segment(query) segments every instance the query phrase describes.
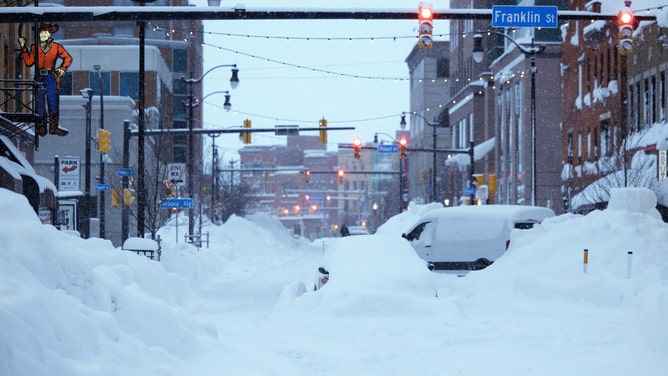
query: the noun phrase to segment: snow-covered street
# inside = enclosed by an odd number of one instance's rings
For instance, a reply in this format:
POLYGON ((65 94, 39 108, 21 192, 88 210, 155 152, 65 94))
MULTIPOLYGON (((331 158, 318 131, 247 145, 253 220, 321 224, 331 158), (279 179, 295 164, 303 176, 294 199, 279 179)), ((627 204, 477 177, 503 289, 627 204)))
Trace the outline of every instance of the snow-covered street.
POLYGON ((644 190, 619 190, 612 200, 610 209, 585 216, 564 215, 552 218, 532 230, 514 232, 510 251, 490 267, 462 278, 425 271, 397 229, 412 224, 417 213, 406 212, 381 227, 376 235, 309 241, 297 239, 267 216, 233 217, 221 227, 210 226, 211 247, 198 249, 176 241, 174 226, 163 230, 161 263, 114 248, 109 241, 98 239, 83 240, 41 224, 23 197, 0 189, 0 210, 5 213, 0 220, 0 322, 0 374, 5 375, 395 375, 663 375, 668 369, 668 226, 660 220, 644 190), (319 262, 335 253, 368 273, 332 273, 329 283, 314 293, 311 286, 319 262), (582 252, 589 249, 588 271, 584 274, 582 252), (634 252, 629 277, 629 250, 634 252))

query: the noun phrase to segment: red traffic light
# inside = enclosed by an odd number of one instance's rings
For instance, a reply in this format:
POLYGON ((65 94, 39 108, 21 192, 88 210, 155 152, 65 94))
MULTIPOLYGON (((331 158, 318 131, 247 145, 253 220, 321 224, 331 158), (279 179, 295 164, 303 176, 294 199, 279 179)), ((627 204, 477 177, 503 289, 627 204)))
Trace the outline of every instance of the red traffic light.
POLYGON ((634 17, 633 12, 629 9, 623 9, 623 10, 619 12, 618 17, 619 25, 630 25, 634 22, 634 17))
POLYGON ((343 178, 345 174, 346 173, 342 170, 339 170, 338 172, 338 176, 339 178, 343 178))
POLYGON ((362 142, 361 138, 357 137, 353 140, 354 158, 356 159, 360 159, 361 155, 362 146, 362 142))
POLYGON ((401 138, 399 141, 399 145, 403 147, 407 146, 408 141, 407 140, 406 138, 401 138))
POLYGON ((420 3, 419 6, 418 15, 420 20, 432 20, 433 18, 433 9, 430 3, 420 3))

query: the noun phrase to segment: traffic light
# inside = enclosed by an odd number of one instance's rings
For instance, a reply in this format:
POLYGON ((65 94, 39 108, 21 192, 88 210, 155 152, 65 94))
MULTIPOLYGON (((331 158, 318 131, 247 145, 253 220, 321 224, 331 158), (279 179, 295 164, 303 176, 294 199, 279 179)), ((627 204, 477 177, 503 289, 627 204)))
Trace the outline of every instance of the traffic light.
POLYGON ((426 181, 426 171, 424 170, 419 170, 418 173, 418 180, 419 184, 424 185, 426 181))
POLYGON ((319 127, 321 128, 319 132, 319 141, 322 145, 327 143, 327 129, 326 131, 327 125, 327 120, 323 117, 319 122, 319 127))
POLYGON ((474 180, 473 183, 476 188, 480 187, 480 186, 484 185, 484 182, 485 178, 484 174, 474 174, 473 177, 474 180))
POLYGON ((345 173, 342 169, 339 169, 337 175, 338 175, 339 183, 343 183, 343 181, 345 173))
MULTIPOLYGON (((113 207, 117 208, 121 208, 121 188, 117 188, 111 191, 111 203, 113 207)), ((122 198, 123 202, 123 207, 127 207, 131 205, 135 200, 133 193, 130 189, 124 189, 122 198)))
POLYGON ((305 183, 309 183, 310 177, 310 170, 305 170, 304 173, 304 179, 305 183))
POLYGON ((105 154, 109 152, 112 149, 111 144, 111 132, 108 130, 102 129, 98 129, 98 149, 100 153, 105 154))
POLYGON ((127 207, 131 205, 135 200, 134 196, 133 195, 133 191, 132 191, 128 189, 124 189, 123 199, 123 203, 125 207, 127 207))
POLYGON ((619 52, 623 54, 631 54, 633 51, 633 32, 635 25, 635 18, 632 10, 626 5, 618 14, 618 44, 619 52))
POLYGON ((111 203, 114 208, 120 208, 120 188, 115 188, 117 189, 113 189, 111 193, 111 203))
POLYGON ((433 44, 433 37, 432 33, 433 29, 433 8, 431 3, 425 2, 419 3, 418 12, 419 25, 418 46, 420 48, 432 48, 433 44))
MULTIPOLYGON (((243 143, 246 144, 250 144, 251 142, 251 132, 243 132, 243 143)), ((243 122, 243 128, 246 129, 250 129, 252 124, 251 121, 252 120, 246 119, 243 122)))
POLYGON ((357 137, 353 140, 352 146, 353 145, 354 154, 354 158, 356 159, 360 159, 361 158, 362 142, 361 138, 357 137))
POLYGON ((408 155, 407 154, 407 146, 408 142, 406 138, 401 138, 399 141, 399 147, 400 157, 403 159, 407 159, 408 155))
POLYGON ((169 182, 166 181, 162 184, 164 184, 164 189, 165 197, 167 197, 168 198, 173 196, 173 192, 172 188, 169 183, 169 182))

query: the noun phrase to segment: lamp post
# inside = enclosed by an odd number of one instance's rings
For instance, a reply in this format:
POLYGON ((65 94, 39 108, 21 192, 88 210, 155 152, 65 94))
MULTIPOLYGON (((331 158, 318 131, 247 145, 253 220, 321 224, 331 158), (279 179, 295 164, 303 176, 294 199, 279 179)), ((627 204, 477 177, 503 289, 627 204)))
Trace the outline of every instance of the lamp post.
MULTIPOLYGON (((536 142, 536 91, 535 76, 537 71, 536 64, 536 55, 544 51, 545 45, 540 45, 536 46, 532 37, 530 47, 524 47, 505 34, 493 31, 487 31, 488 34, 493 34, 501 36, 505 38, 515 45, 525 56, 530 58, 531 88, 531 146, 532 166, 531 199, 531 205, 536 205, 537 171, 536 142)), ((482 62, 484 54, 482 46, 482 33, 476 33, 473 38, 474 39, 473 58, 478 63, 482 62)))
POLYGON ((218 133, 210 133, 209 135, 212 139, 212 164, 211 171, 212 178, 211 204, 211 211, 210 209, 211 216, 211 220, 213 223, 217 222, 215 212, 217 184, 217 173, 218 153, 217 148, 215 142, 216 138, 221 135, 218 133))
MULTIPOLYGON (((98 79, 98 83, 100 99, 100 122, 99 129, 104 129, 104 102, 103 85, 102 76, 100 70, 100 65, 94 65, 94 68, 97 73, 98 79)), ((105 191, 101 190, 99 193, 100 197, 100 237, 105 239, 105 191)), ((100 183, 105 184, 105 155, 100 152, 100 183)))
MULTIPOLYGON (((193 85, 202 81, 206 75, 212 71, 222 67, 233 67, 231 70, 232 74, 230 81, 231 88, 235 89, 239 83, 237 64, 225 64, 215 66, 207 71, 198 78, 189 77, 191 78, 180 77, 188 87, 188 102, 186 105, 188 108, 188 135, 187 139, 188 147, 188 153, 186 166, 187 172, 187 187, 189 195, 194 198, 194 164, 193 125, 193 109, 208 96, 218 93, 226 93, 226 97, 224 107, 227 111, 231 107, 229 91, 217 91, 209 94, 200 100, 195 102, 193 91, 193 85)), ((194 228, 194 214, 192 210, 189 210, 189 235, 193 236, 194 228)))
POLYGON ((84 238, 90 238, 90 223, 91 211, 90 213, 91 205, 90 206, 91 199, 90 195, 91 155, 91 114, 93 94, 93 90, 90 88, 85 88, 80 91, 83 98, 87 100, 82 106, 85 108, 86 112, 85 137, 85 173, 84 192, 83 215, 82 230, 83 228, 84 238))
MULTIPOLYGON (((415 112, 402 112, 401 120, 400 125, 403 129, 406 125, 405 115, 408 114, 421 118, 428 126, 432 127, 433 133, 432 148, 435 149, 437 148, 437 128, 445 128, 449 127, 449 116, 443 116, 443 114, 449 115, 447 107, 441 114, 437 122, 430 122, 423 116, 414 111, 415 112)), ((432 184, 431 201, 434 202, 436 201, 437 162, 437 153, 434 151, 432 154, 432 184)))

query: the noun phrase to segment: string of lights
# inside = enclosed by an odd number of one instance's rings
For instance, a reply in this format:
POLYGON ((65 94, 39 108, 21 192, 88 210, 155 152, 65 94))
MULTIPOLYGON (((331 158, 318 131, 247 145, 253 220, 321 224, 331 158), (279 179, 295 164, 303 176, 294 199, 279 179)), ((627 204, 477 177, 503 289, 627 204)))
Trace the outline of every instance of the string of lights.
POLYGON ((400 77, 363 76, 363 75, 336 72, 329 70, 312 67, 281 61, 274 59, 260 56, 212 44, 206 43, 202 43, 203 45, 213 47, 221 51, 225 51, 239 55, 262 60, 267 62, 281 65, 285 67, 307 70, 313 72, 322 73, 339 77, 370 80, 393 81, 410 81, 410 78, 400 77))
MULTIPOLYGON (((230 38, 259 39, 267 40, 296 41, 324 41, 328 42, 343 41, 349 42, 356 41, 394 41, 406 39, 417 39, 417 36, 370 36, 348 37, 324 37, 302 36, 280 36, 249 34, 210 31, 197 31, 190 29, 181 29, 173 27, 169 28, 151 23, 147 25, 155 31, 165 31, 167 36, 174 34, 178 31, 184 34, 190 35, 192 37, 199 35, 200 37, 205 35, 212 36, 224 36, 230 38)), ((443 38, 449 37, 452 34, 445 33, 441 34, 433 34, 434 37, 443 38)))

